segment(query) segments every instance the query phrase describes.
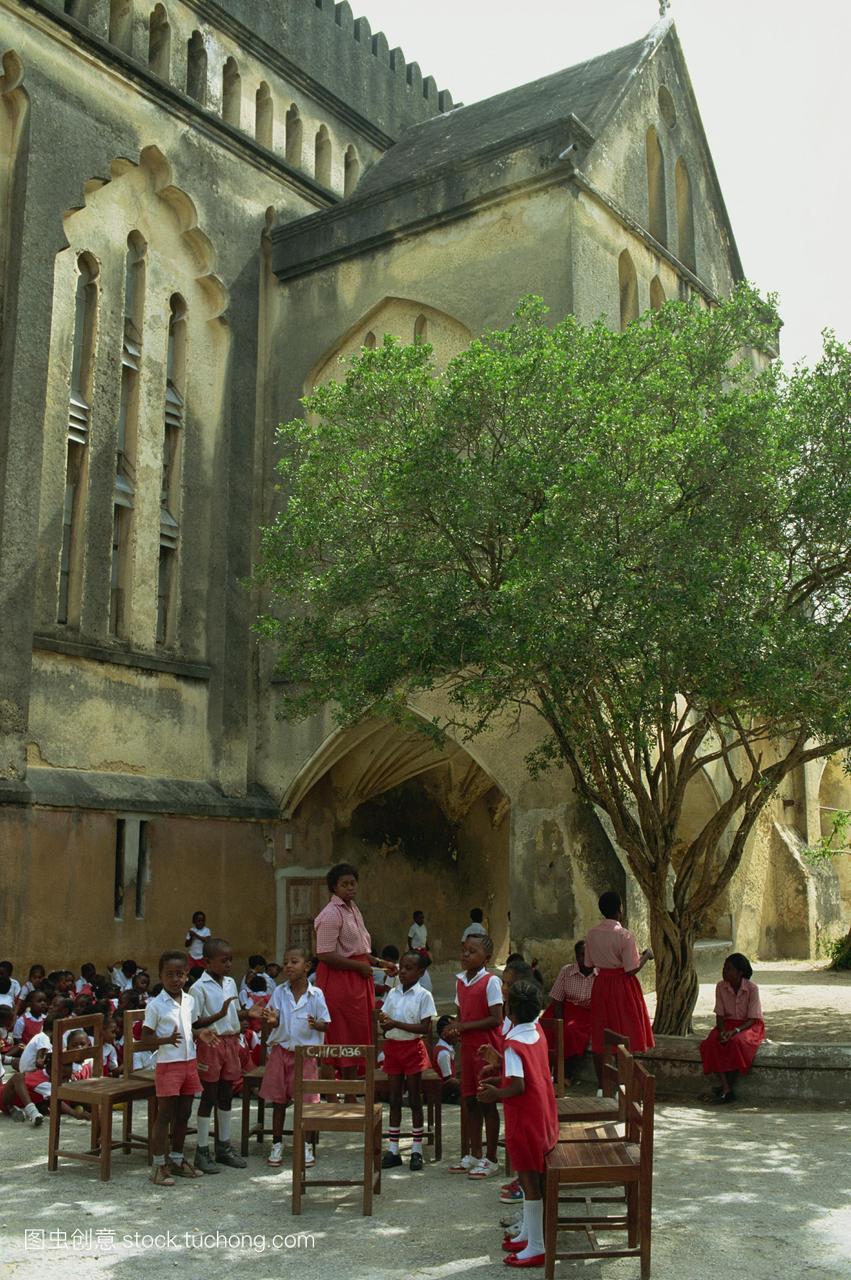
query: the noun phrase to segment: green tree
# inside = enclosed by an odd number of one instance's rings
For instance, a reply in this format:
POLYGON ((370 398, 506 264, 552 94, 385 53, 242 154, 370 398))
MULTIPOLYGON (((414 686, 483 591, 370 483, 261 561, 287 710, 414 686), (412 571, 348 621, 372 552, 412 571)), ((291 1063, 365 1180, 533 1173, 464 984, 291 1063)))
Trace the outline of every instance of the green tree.
POLYGON ((716 309, 671 302, 621 333, 567 319, 551 326, 539 299, 523 302, 511 326, 475 341, 440 374, 426 345, 403 346, 390 339, 352 362, 342 381, 324 386, 304 401, 308 415, 281 428, 283 512, 264 532, 259 577, 278 600, 257 626, 278 648, 278 665, 289 681, 282 714, 298 719, 331 702, 344 724, 369 713, 404 719, 408 696, 439 686, 450 697, 452 733, 473 738, 510 707, 532 708, 547 730, 529 768, 566 763, 580 797, 607 814, 648 904, 657 980, 657 1032, 686 1034, 698 991, 692 952, 701 920, 729 884, 760 814, 785 776, 811 759, 843 750, 851 743, 851 352, 829 337, 819 365, 789 373, 752 353, 768 349, 778 329, 773 307, 744 286, 716 309), (688 788, 710 764, 722 772, 725 786, 715 813, 685 848, 678 847, 678 828, 688 788))

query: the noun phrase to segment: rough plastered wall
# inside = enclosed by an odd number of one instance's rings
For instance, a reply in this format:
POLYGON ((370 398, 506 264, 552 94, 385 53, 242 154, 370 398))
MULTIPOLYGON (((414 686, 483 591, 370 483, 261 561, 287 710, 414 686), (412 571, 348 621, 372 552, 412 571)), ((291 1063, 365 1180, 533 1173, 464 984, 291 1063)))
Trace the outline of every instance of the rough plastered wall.
POLYGON ((182 948, 193 911, 205 910, 211 930, 233 942, 236 967, 242 968, 250 952, 272 953, 274 946, 274 875, 275 831, 265 824, 154 816, 147 818, 148 869, 143 898, 144 919, 135 917, 135 882, 126 883, 124 920, 114 918, 116 814, 5 806, 0 817, 0 872, 5 888, 0 898, 0 934, 4 958, 13 959, 18 974, 32 963, 77 968, 90 959, 100 968, 127 957, 156 970, 157 957, 166 949, 182 948), (28 876, 18 874, 22 864, 28 867, 28 876))

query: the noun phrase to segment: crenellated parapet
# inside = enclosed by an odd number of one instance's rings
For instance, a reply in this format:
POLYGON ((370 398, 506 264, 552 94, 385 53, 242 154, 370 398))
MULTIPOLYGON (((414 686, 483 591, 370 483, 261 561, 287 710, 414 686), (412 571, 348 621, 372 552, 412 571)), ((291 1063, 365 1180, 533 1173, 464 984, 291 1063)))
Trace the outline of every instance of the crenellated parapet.
POLYGON ((401 48, 391 49, 383 32, 373 33, 367 17, 355 17, 348 0, 228 0, 195 0, 199 12, 222 9, 299 66, 391 136, 396 136, 402 129, 453 108, 451 93, 439 89, 433 76, 424 76, 417 62, 408 62, 401 48))

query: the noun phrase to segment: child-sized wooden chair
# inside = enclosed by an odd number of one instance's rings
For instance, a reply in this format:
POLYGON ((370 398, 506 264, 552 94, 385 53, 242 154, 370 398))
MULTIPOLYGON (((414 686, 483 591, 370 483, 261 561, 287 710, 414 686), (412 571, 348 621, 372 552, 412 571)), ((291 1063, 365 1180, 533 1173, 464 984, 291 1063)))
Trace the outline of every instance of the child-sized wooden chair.
POLYGON ((129 1154, 134 1147, 148 1150, 148 1140, 128 1134, 125 1112, 125 1128, 120 1141, 112 1141, 112 1111, 117 1104, 147 1098, 154 1092, 154 1086, 147 1081, 121 1077, 117 1079, 103 1076, 103 1014, 90 1014, 59 1020, 54 1023, 51 1068, 50 1125, 48 1145, 48 1170, 57 1171, 59 1157, 99 1164, 101 1181, 110 1179, 112 1151, 119 1148, 129 1154), (91 1108, 91 1141, 89 1151, 60 1149, 61 1102, 71 1105, 81 1104, 91 1108), (90 1059, 94 1062, 92 1078, 76 1080, 64 1078, 63 1068, 75 1062, 83 1062, 90 1059), (90 1044, 73 1050, 63 1049, 64 1033, 82 1029, 94 1041, 90 1044))
POLYGON ((625 1106, 625 1134, 623 1138, 593 1140, 586 1133, 580 1141, 561 1142, 547 1155, 545 1193, 545 1280, 554 1280, 555 1261, 610 1257, 635 1257, 639 1259, 641 1280, 649 1280, 650 1266, 655 1087, 654 1078, 621 1048, 620 1053, 629 1060, 622 1063, 622 1072, 627 1078, 625 1106), (591 1197, 586 1190, 593 1186, 610 1188, 623 1185, 626 1196, 626 1212, 603 1213, 603 1201, 591 1197), (561 1230, 584 1232, 586 1248, 558 1252, 558 1234, 561 1230), (601 1233, 627 1232, 626 1247, 617 1248, 600 1245, 597 1236, 601 1233), (584 1206, 584 1212, 563 1214, 560 1209, 567 1204, 584 1206), (583 1189, 583 1194, 564 1197, 560 1194, 564 1188, 583 1189))
POLYGON ((144 1009, 126 1010, 123 1015, 123 1047, 122 1078, 126 1081, 145 1081, 150 1087, 147 1096, 147 1135, 133 1133, 133 1108, 134 1098, 127 1098, 124 1105, 123 1134, 126 1142, 138 1144, 145 1143, 147 1147, 148 1163, 152 1163, 153 1153, 151 1143, 156 1114, 155 1068, 135 1069, 133 1065, 134 1054, 139 1051, 139 1042, 134 1039, 133 1029, 135 1024, 144 1018, 144 1009))
POLYGON ((375 1045, 307 1045, 295 1049, 292 1194, 292 1214, 300 1215, 302 1197, 309 1186, 363 1186, 363 1215, 372 1215, 373 1195, 381 1191, 381 1149, 382 1105, 375 1100, 375 1045), (361 1133, 363 1138, 363 1173, 360 1179, 306 1179, 304 1159, 305 1133, 324 1131, 361 1133), (342 1059, 353 1064, 362 1059, 365 1068, 363 1077, 336 1079, 304 1079, 304 1064, 307 1059, 323 1061, 342 1059), (304 1093, 321 1095, 319 1102, 305 1102, 304 1093), (334 1101, 323 1101, 324 1095, 331 1095, 334 1101), (341 1093, 346 1100, 341 1104, 337 1099, 341 1093))

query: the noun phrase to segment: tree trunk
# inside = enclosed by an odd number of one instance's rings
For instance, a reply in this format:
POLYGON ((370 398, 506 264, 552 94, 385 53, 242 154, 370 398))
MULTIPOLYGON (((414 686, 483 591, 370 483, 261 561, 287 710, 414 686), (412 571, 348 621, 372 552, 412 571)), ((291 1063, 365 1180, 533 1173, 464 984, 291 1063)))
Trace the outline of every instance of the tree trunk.
POLYGON ((656 1033, 662 1035, 687 1035, 692 1033, 692 1015, 698 996, 699 985, 693 957, 695 931, 692 925, 682 927, 668 912, 650 905, 651 943, 655 961, 657 1003, 653 1026, 656 1033))

